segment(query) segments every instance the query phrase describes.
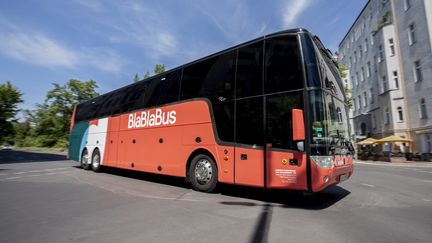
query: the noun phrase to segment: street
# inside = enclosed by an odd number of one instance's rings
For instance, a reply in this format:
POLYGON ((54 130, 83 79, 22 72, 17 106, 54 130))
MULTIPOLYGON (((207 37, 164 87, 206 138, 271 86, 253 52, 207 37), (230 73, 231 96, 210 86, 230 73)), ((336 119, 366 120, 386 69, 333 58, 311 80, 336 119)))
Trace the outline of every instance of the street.
POLYGON ((432 163, 420 163, 394 164, 382 162, 356 162, 354 176, 347 181, 312 196, 304 196, 300 193, 279 191, 266 192, 260 189, 223 185, 217 194, 209 194, 193 191, 182 179, 116 169, 106 169, 100 174, 78 168, 78 163, 66 159, 65 155, 8 150, 1 150, 0 158, 0 242, 7 242, 429 242, 432 237, 432 163))

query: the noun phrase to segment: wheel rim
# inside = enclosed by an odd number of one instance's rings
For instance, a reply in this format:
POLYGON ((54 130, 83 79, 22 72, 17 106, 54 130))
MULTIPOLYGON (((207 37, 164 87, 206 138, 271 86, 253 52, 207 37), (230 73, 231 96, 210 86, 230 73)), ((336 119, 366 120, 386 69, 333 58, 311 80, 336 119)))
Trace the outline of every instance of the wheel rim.
POLYGON ((86 151, 85 151, 82 157, 81 163, 84 165, 87 165, 89 160, 88 152, 86 151))
POLYGON ((195 167, 195 177, 198 183, 202 185, 208 184, 211 180, 213 176, 213 172, 212 165, 209 160, 205 159, 202 159, 198 161, 195 167))
POLYGON ((95 154, 97 155, 94 155, 92 163, 94 168, 98 168, 100 164, 100 158, 99 154, 95 154))

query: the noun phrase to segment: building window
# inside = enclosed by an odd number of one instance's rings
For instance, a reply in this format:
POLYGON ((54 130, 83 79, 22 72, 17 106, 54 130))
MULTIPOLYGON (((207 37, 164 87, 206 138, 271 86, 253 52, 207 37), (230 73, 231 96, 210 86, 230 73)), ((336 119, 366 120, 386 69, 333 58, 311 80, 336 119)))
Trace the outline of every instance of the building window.
POLYGON ((362 51, 363 53, 362 48, 362 47, 360 44, 358 48, 359 48, 359 60, 362 56, 362 51))
POLYGON ((386 76, 384 75, 382 78, 382 93, 386 92, 388 89, 386 76))
POLYGON ((402 107, 397 107, 398 121, 403 121, 403 114, 402 107))
POLYGON ((422 98, 420 99, 419 108, 419 113, 420 119, 425 119, 427 118, 427 114, 426 103, 424 98, 422 98))
POLYGON ((355 112, 356 110, 356 98, 353 98, 353 106, 352 107, 355 112))
POLYGON ((415 28, 415 24, 413 23, 408 26, 408 37, 409 45, 413 45, 416 41, 415 28))
POLYGON ((372 128, 375 129, 376 129, 376 115, 373 115, 372 118, 372 128))
POLYGON ((379 47, 379 50, 378 63, 381 63, 384 59, 384 50, 381 44, 379 47))
POLYGON ((375 55, 373 61, 374 59, 374 72, 377 72, 377 66, 378 66, 377 62, 378 60, 376 56, 375 55))
POLYGON ((367 38, 365 39, 364 52, 366 52, 368 51, 368 39, 367 38))
POLYGON ((359 76, 358 72, 356 72, 355 81, 356 86, 360 85, 359 84, 358 80, 359 82, 359 76))
POLYGON ((343 115, 341 111, 340 107, 337 107, 337 110, 338 122, 341 123, 343 122, 343 115))
POLYGON ((389 38, 389 44, 390 56, 394 56, 395 54, 395 50, 394 41, 392 37, 390 40, 389 38))
POLYGON ((390 123, 390 113, 388 108, 385 109, 384 118, 384 124, 386 125, 390 123))
POLYGON ((371 33, 370 37, 370 41, 371 45, 374 45, 373 33, 372 35, 371 33))
POLYGON ((398 73, 397 71, 393 71, 393 78, 395 86, 395 88, 399 89, 399 84, 398 73))
POLYGON ((373 88, 370 88, 369 93, 369 97, 370 103, 374 103, 373 88))
POLYGON ((352 65, 352 57, 350 55, 349 60, 349 66, 351 69, 352 65))
POLYGON ((404 10, 407 11, 411 6, 411 0, 404 0, 404 10))
POLYGON ((414 82, 418 82, 422 81, 423 76, 422 75, 421 63, 420 60, 418 60, 414 62, 413 71, 414 78, 414 82))
POLYGON ((364 81, 364 75, 365 77, 364 72, 364 67, 361 67, 360 79, 363 83, 364 81))
POLYGON ((369 77, 370 77, 371 73, 371 66, 370 62, 367 62, 366 76, 369 77))
POLYGON ((358 52, 354 51, 354 63, 358 62, 357 61, 357 53, 358 52))
POLYGON ((367 93, 365 92, 363 92, 363 106, 366 107, 367 105, 367 93))

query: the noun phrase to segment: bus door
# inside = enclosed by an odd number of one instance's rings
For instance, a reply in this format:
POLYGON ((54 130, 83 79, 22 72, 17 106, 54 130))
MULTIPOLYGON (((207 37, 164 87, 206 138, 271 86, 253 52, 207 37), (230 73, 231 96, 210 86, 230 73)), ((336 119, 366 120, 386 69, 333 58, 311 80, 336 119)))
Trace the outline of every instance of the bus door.
POLYGON ((265 120, 266 126, 266 137, 265 141, 266 145, 266 183, 268 188, 294 189, 301 190, 307 190, 307 185, 306 154, 304 151, 305 143, 305 132, 303 114, 303 100, 301 92, 289 93, 266 96, 266 116, 265 120))
POLYGON ((118 162, 118 150, 119 138, 119 134, 120 116, 116 116, 114 117, 110 117, 108 121, 108 127, 106 143, 105 148, 105 155, 104 164, 110 166, 116 166, 118 162))
POLYGON ((264 148, 263 109, 263 97, 256 97, 237 100, 236 103, 236 116, 235 125, 236 129, 235 144, 235 184, 262 187, 264 186, 264 148))

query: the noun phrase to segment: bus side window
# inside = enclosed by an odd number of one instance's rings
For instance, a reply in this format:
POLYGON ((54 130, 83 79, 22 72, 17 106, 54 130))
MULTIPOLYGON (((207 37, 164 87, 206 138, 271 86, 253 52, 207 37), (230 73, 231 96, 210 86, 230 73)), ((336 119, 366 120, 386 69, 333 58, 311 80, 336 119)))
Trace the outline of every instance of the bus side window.
POLYGON ((303 104, 303 99, 301 93, 297 92, 293 93, 288 93, 276 95, 271 95, 267 96, 266 112, 267 120, 267 138, 266 142, 271 143, 273 148, 288 149, 297 150, 297 146, 296 141, 293 141, 292 120, 292 109, 304 109, 303 104))
POLYGON ((255 146, 261 146, 264 144, 263 135, 263 97, 258 97, 254 98, 242 99, 236 101, 236 143, 245 144, 255 146))
POLYGON ((236 83, 236 98, 248 97, 263 94, 262 86, 263 45, 263 41, 259 41, 240 48, 238 52, 237 64, 236 83))
POLYGON ((304 84, 303 81, 303 72, 301 67, 300 54, 297 38, 294 34, 290 36, 275 37, 266 40, 265 45, 265 66, 266 72, 264 85, 265 87, 265 93, 268 94, 277 92, 294 90, 299 89, 303 89, 304 84))
POLYGON ((234 98, 234 91, 235 69, 236 58, 237 50, 234 50, 199 62, 191 65, 184 68, 181 87, 181 99, 202 98, 207 98, 214 102, 223 102, 231 100, 234 98))
POLYGON ((148 93, 152 93, 151 97, 148 97, 149 101, 146 102, 148 107, 156 106, 159 105, 178 101, 180 82, 182 72, 181 68, 172 72, 170 72, 165 75, 158 78, 149 88, 148 93))

